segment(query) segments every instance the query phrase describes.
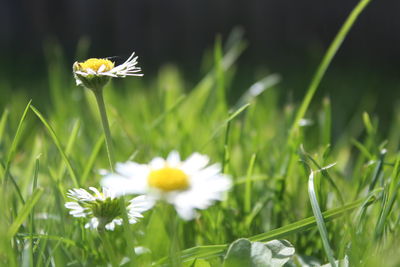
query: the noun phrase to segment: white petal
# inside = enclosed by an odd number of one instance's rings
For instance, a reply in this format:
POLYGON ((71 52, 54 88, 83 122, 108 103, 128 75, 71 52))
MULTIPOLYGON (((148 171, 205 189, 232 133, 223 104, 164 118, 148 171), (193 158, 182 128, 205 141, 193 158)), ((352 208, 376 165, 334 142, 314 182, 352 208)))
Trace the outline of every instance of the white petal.
MULTIPOLYGON (((132 60, 135 54, 135 52, 133 52, 130 56, 122 65, 126 64, 127 63, 132 60)), ((133 60, 136 61, 137 57, 133 60)))
POLYGON ((169 202, 177 207, 189 209, 190 208, 205 209, 212 205, 215 201, 223 199, 224 194, 231 186, 231 179, 224 175, 220 174, 215 176, 209 177, 203 177, 203 179, 199 180, 194 184, 192 184, 190 189, 177 193, 175 197, 170 199, 169 202))
POLYGON ((94 201, 95 199, 95 197, 93 196, 88 192, 84 189, 81 188, 77 189, 72 189, 68 191, 67 196, 76 200, 81 201, 94 201))
POLYGON ((192 208, 194 207, 184 206, 175 206, 175 208, 178 214, 182 219, 186 220, 190 220, 194 219, 196 215, 196 211, 192 208))
POLYGON ((166 162, 163 158, 159 157, 157 157, 153 159, 149 164, 150 168, 153 169, 159 169, 165 167, 166 163, 166 162))
POLYGON ((114 221, 111 222, 105 225, 105 229, 112 231, 114 231, 115 227, 114 221))
POLYGON ((107 72, 98 73, 99 76, 104 76, 115 77, 119 77, 111 71, 109 71, 107 72))
POLYGON ((190 157, 185 160, 182 165, 182 169, 187 173, 191 174, 192 173, 200 170, 206 166, 209 162, 209 157, 198 153, 193 153, 190 157))
POLYGON ((172 167, 178 167, 180 164, 181 163, 180 156, 178 152, 174 150, 175 151, 171 151, 168 156, 166 162, 167 160, 168 165, 172 167))
POLYGON ((219 176, 221 172, 221 168, 220 164, 213 164, 196 172, 192 172, 191 175, 191 179, 192 183, 208 181, 211 180, 211 181, 215 180, 215 176, 219 176))
POLYGON ((135 254, 137 255, 141 255, 146 253, 150 253, 151 252, 149 248, 141 246, 138 246, 134 248, 135 254))
POLYGON ((148 169, 147 165, 141 164, 135 163, 137 162, 127 161, 129 162, 121 163, 117 163, 115 168, 117 173, 124 176, 129 177, 133 177, 141 174, 148 171, 148 169))
POLYGON ((105 200, 104 197, 97 188, 91 187, 88 188, 95 193, 96 197, 96 199, 103 200, 105 200))
POLYGON ((69 209, 79 209, 83 210, 84 209, 79 203, 75 202, 67 202, 66 204, 65 202, 65 207, 69 209))
POLYGON ((103 196, 104 200, 108 198, 113 199, 115 198, 115 193, 110 189, 106 187, 103 187, 102 190, 103 192, 103 196))
POLYGON ((67 202, 66 204, 65 202, 65 207, 69 209, 71 209, 70 210, 69 214, 75 217, 86 217, 87 213, 86 212, 87 209, 79 205, 79 203, 75 202, 67 202))
POLYGON ((105 64, 103 64, 98 68, 97 72, 103 72, 106 68, 105 64))
POLYGON ((108 188, 114 192, 115 196, 119 196, 129 194, 144 194, 147 190, 147 177, 142 176, 144 175, 135 177, 135 176, 129 178, 127 177, 116 174, 107 174, 101 181, 101 185, 108 188))
POLYGON ((77 71, 74 73, 85 77, 89 75, 88 73, 80 71, 77 71))
POLYGON ((96 73, 97 72, 91 69, 92 68, 87 68, 86 71, 88 74, 95 75, 96 73))
POLYGON ((89 222, 85 224, 85 228, 96 229, 98 227, 99 223, 98 219, 94 217, 95 218, 92 218, 89 222))
POLYGON ((150 196, 145 195, 141 195, 141 196, 136 197, 131 200, 130 199, 130 204, 128 207, 129 212, 136 212, 141 213, 146 211, 150 209, 154 206, 155 202, 155 199, 150 197, 150 196))
POLYGON ((113 221, 115 225, 122 225, 123 221, 124 220, 120 218, 118 219, 114 219, 113 221))

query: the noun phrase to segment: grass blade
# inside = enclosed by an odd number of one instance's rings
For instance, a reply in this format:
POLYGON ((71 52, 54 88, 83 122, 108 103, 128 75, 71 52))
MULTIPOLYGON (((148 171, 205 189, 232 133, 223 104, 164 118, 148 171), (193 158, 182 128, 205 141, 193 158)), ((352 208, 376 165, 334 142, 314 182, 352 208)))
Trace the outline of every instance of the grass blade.
MULTIPOLYGON (((247 238, 251 241, 256 242, 266 242, 271 240, 283 238, 288 236, 294 234, 310 229, 316 226, 316 220, 314 216, 312 216, 270 231, 265 233, 260 234, 247 238)), ((202 258, 213 257, 222 255, 224 251, 228 246, 228 243, 223 245, 199 246, 183 250, 181 254, 183 261, 188 261, 193 260, 196 258, 202 258)), ((351 203, 338 208, 332 209, 322 213, 324 221, 330 221, 358 208, 362 205, 368 205, 372 204, 375 200, 374 194, 368 197, 351 203)), ((164 258, 158 261, 156 265, 162 264, 168 260, 164 258)))
POLYGON ((289 136, 289 140, 292 140, 299 127, 299 122, 304 116, 318 87, 328 68, 333 59, 345 38, 356 21, 358 17, 368 4, 371 0, 361 0, 352 11, 341 28, 328 49, 323 58, 322 61, 317 69, 307 90, 307 92, 296 115, 291 128, 289 136))
POLYGON ((11 238, 17 233, 19 228, 28 216, 35 205, 40 198, 43 193, 43 189, 41 188, 37 188, 26 202, 26 203, 22 208, 17 216, 14 221, 9 228, 8 233, 8 237, 11 238))
POLYGON ((276 85, 281 81, 281 76, 278 74, 271 74, 267 76, 266 76, 250 86, 250 88, 245 91, 234 106, 236 108, 238 108, 248 103, 252 103, 255 99, 265 91, 270 88, 271 88, 276 85))
POLYGON ((92 169, 96 159, 98 155, 105 140, 105 136, 103 135, 101 135, 96 142, 91 154, 90 155, 88 160, 85 165, 85 168, 82 175, 81 179, 81 183, 84 184, 86 181, 92 169))
MULTIPOLYGON (((234 119, 244 111, 250 106, 250 103, 248 103, 235 110, 234 112, 230 113, 229 117, 222 123, 219 126, 213 133, 210 139, 205 143, 204 143, 202 147, 204 147, 212 141, 225 126, 227 126, 226 132, 225 133, 229 132, 229 130, 228 126, 233 119, 234 119)), ((226 144, 226 139, 225 142, 226 144)))
POLYGON ((4 175, 4 179, 5 181, 8 175, 8 172, 12 158, 13 158, 16 150, 17 145, 18 145, 21 134, 22 128, 23 123, 27 115, 29 108, 31 104, 32 100, 30 100, 27 105, 19 122, 17 128, 16 133, 12 142, 11 147, 8 154, 7 161, 5 165, 4 175))
POLYGON ((16 132, 13 140, 8 154, 6 163, 4 167, 3 189, 5 189, 7 183, 7 178, 10 178, 16 190, 20 200, 21 200, 22 204, 25 204, 25 202, 20 189, 16 181, 10 173, 10 165, 13 158, 21 136, 22 131, 22 127, 28 112, 29 108, 31 104, 32 100, 30 100, 25 108, 25 109, 18 124, 16 132))
POLYGON ((324 249, 328 259, 332 267, 336 267, 336 263, 334 257, 333 252, 330 246, 328 238, 328 234, 326 228, 322 213, 319 206, 314 187, 314 171, 311 171, 308 182, 308 191, 311 205, 316 221, 317 226, 321 236, 324 249))
MULTIPOLYGON (((73 126, 70 134, 65 151, 65 152, 68 157, 71 152, 74 145, 78 135, 80 127, 80 121, 78 120, 77 119, 73 126)), ((58 169, 58 179, 61 179, 65 172, 65 165, 61 163, 58 169)))
POLYGON ((250 212, 251 208, 251 183, 252 185, 251 177, 253 173, 254 166, 256 158, 256 154, 254 153, 251 158, 247 172, 245 186, 244 208, 244 210, 246 213, 250 212))
POLYGON ((384 231, 385 222, 386 223, 393 208, 393 206, 396 200, 398 195, 398 191, 400 187, 400 183, 399 179, 400 177, 399 173, 400 163, 400 157, 398 154, 396 161, 391 177, 392 177, 390 185, 388 191, 388 199, 383 205, 380 216, 376 225, 375 232, 375 239, 379 239, 384 231))
POLYGON ((66 164, 70 175, 75 187, 79 187, 77 176, 63 148, 61 143, 58 138, 53 129, 43 116, 35 107, 31 106, 30 107, 32 110, 42 122, 48 131, 55 144, 59 151, 65 163, 66 164))
MULTIPOLYGON (((35 191, 37 187, 37 182, 39 170, 39 161, 40 155, 36 158, 35 167, 35 168, 33 176, 32 188, 32 192, 36 192, 35 191)), ((30 221, 29 228, 30 236, 32 237, 35 231, 34 209, 35 208, 32 208, 32 212, 30 215, 30 221)), ((33 265, 34 259, 34 244, 35 244, 33 239, 31 239, 30 242, 30 261, 33 265)))
POLYGON ((5 130, 6 123, 8 118, 9 112, 9 110, 7 109, 5 109, 1 117, 0 122, 0 144, 1 144, 5 130))

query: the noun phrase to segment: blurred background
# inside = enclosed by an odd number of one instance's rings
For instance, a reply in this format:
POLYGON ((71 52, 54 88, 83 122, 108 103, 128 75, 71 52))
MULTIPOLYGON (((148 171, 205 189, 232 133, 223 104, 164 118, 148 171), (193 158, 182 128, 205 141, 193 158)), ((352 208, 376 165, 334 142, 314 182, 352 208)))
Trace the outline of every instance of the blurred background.
MULTIPOLYGON (((176 64, 182 72, 189 85, 197 82, 204 73, 204 60, 207 56, 206 51, 212 51, 217 35, 225 42, 231 30, 238 26, 243 30, 248 46, 239 60, 237 75, 230 91, 230 98, 235 98, 266 72, 278 73, 283 77, 279 88, 283 102, 300 100, 325 51, 349 13, 358 1, 354 0, 301 0, 205 0, 201 1, 179 0, 149 0, 145 1, 129 0, 108 1, 90 0, 34 0, 2 0, 0 4, 0 82, 13 92, 25 90, 30 98, 38 94, 45 95, 47 74, 46 51, 55 44, 60 46, 65 58, 65 68, 69 71, 73 62, 85 58, 76 58, 77 43, 88 45, 88 57, 100 57, 115 56, 124 59, 134 50, 139 56, 139 62, 147 80, 151 80, 163 65, 169 63, 176 64)), ((363 107, 370 112, 380 115, 383 125, 389 124, 400 94, 399 62, 400 56, 400 20, 399 16, 400 2, 395 0, 382 1, 374 0, 367 8, 356 23, 339 51, 321 85, 317 97, 330 96, 333 104, 333 115, 340 119, 336 123, 344 125, 359 106, 353 103, 364 101, 363 107)), ((2 105, 11 96, 2 94, 2 105)))

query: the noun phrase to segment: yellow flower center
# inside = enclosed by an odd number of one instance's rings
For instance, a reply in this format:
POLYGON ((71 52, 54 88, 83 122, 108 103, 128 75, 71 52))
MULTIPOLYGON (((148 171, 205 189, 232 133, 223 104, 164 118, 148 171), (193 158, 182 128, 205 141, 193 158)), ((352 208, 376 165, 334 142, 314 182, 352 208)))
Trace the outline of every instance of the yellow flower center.
POLYGON ((107 59, 103 59, 91 58, 82 63, 79 63, 79 66, 84 70, 91 69, 97 72, 98 71, 100 67, 104 65, 102 72, 108 71, 114 68, 114 63, 107 59))
POLYGON ((167 191, 183 190, 189 187, 189 183, 188 176, 181 170, 177 168, 165 167, 160 169, 151 171, 148 177, 148 182, 149 186, 159 189, 163 191, 167 191))

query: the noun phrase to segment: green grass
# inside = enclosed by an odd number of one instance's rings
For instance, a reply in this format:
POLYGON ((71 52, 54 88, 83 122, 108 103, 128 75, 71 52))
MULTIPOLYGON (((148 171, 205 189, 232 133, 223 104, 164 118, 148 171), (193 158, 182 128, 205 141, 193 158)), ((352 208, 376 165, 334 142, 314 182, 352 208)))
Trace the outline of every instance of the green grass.
MULTIPOLYGON (((64 206, 67 189, 78 187, 99 186, 99 169, 110 169, 103 132, 94 97, 88 90, 75 86, 70 67, 65 66, 59 47, 48 46, 48 78, 49 94, 44 99, 28 101, 29 92, 11 95, 0 116, 0 174, 1 182, 0 263, 5 266, 105 266, 110 262, 116 265, 126 257, 132 260, 123 266, 144 266, 168 264, 191 266, 206 266, 204 261, 193 262, 197 259, 204 259, 214 266, 220 266, 230 242, 242 237, 255 241, 265 242, 275 239, 288 239, 296 249, 296 257, 312 258, 322 263, 328 263, 348 256, 351 266, 399 266, 400 257, 396 255, 400 223, 398 199, 400 154, 398 150, 399 120, 394 120, 387 136, 382 136, 377 118, 365 113, 357 113, 350 125, 332 142, 332 126, 334 118, 329 97, 316 101, 310 111, 309 106, 318 86, 334 56, 358 15, 369 1, 361 1, 333 42, 316 73, 302 103, 281 103, 280 77, 275 74, 266 74, 260 80, 248 85, 249 89, 234 103, 227 101, 234 78, 241 74, 236 72, 237 59, 247 46, 238 34, 224 46, 217 39, 209 72, 195 86, 189 86, 176 67, 169 65, 161 68, 157 76, 144 79, 134 77, 113 81, 104 90, 116 161, 122 162, 132 159, 144 163, 156 156, 165 156, 175 148, 185 157, 196 151, 210 156, 213 162, 222 162, 224 171, 233 177, 234 185, 224 201, 202 211, 199 219, 187 222, 175 218, 174 210, 158 207, 145 213, 144 218, 137 224, 117 227, 115 231, 102 234, 84 228, 84 220, 71 217, 64 206), (136 256, 132 248, 143 245, 152 252, 136 256), (298 124, 303 118, 311 119, 311 125, 298 124), (262 88, 255 95, 254 88, 262 88)), ((86 45, 76 51, 84 59, 86 45)), ((0 86, 0 92, 9 92, 5 82, 0 86)))

